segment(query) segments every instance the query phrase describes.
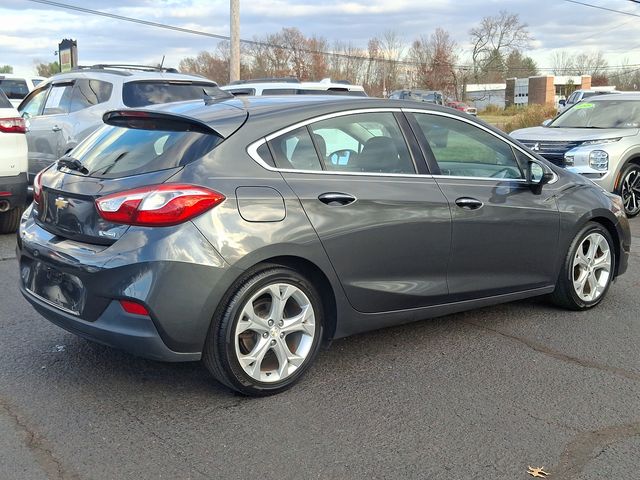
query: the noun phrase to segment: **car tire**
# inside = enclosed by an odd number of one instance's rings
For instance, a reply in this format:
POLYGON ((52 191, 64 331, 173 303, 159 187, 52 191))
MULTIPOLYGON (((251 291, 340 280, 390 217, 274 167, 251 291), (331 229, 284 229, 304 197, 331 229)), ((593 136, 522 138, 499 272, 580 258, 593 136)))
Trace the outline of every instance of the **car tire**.
POLYGON ((21 217, 25 209, 21 207, 16 207, 12 209, 2 213, 0 213, 0 234, 7 234, 16 232, 19 226, 21 217))
POLYGON ((249 272, 242 277, 231 287, 214 316, 204 347, 203 360, 206 367, 218 381, 236 391, 249 396, 264 396, 279 393, 294 385, 315 360, 321 344, 323 333, 323 316, 322 303, 316 289, 308 279, 294 270, 282 266, 268 265, 249 272))
POLYGON ((626 215, 630 218, 637 216, 640 212, 640 165, 633 163, 628 163, 623 169, 620 175, 619 185, 616 193, 622 197, 626 215))
POLYGON ((611 235, 607 229, 595 222, 588 222, 576 235, 569 248, 559 275, 555 290, 551 295, 551 300, 558 306, 572 310, 585 310, 593 307, 600 303, 605 296, 613 279, 616 261, 614 244, 611 235))

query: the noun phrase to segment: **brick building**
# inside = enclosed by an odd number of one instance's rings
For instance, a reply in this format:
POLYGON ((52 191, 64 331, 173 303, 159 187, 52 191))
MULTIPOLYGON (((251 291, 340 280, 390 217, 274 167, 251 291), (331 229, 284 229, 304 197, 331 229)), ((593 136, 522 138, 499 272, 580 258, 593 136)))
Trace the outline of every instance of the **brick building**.
POLYGON ((576 89, 591 89, 591 76, 585 75, 583 76, 537 76, 526 79, 520 79, 512 78, 506 80, 505 102, 505 106, 531 104, 556 105, 559 97, 567 97, 576 89))

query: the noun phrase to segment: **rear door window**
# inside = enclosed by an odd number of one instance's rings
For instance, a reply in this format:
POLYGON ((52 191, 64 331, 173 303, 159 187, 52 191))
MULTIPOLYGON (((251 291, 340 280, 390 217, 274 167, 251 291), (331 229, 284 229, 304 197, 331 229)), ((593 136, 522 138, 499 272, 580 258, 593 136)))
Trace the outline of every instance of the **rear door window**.
POLYGON ((43 115, 67 114, 69 111, 71 97, 73 89, 73 84, 65 84, 53 85, 50 90, 44 106, 43 115))
POLYGON ((104 126, 91 135, 71 152, 71 156, 79 161, 89 177, 117 178, 167 169, 186 165, 206 155, 222 140, 215 135, 186 131, 148 130, 108 126, 104 126))
POLYGON ((21 100, 25 98, 29 93, 29 89, 27 85, 26 80, 22 79, 14 79, 2 78, 0 75, 0 89, 2 89, 7 97, 12 100, 21 100))
POLYGON ((81 80, 76 81, 71 100, 70 111, 73 112, 77 111, 108 101, 111 95, 114 86, 111 83, 102 81, 81 79, 81 80))
POLYGON ((123 101, 126 106, 131 107, 142 107, 150 105, 201 99, 210 94, 214 95, 213 89, 217 89, 215 84, 203 82, 156 81, 138 81, 125 83, 123 87, 123 101))
POLYGON ((48 91, 48 87, 43 87, 45 88, 31 92, 28 98, 21 104, 19 109, 20 113, 24 116, 32 117, 37 116, 41 114, 43 105, 48 91))

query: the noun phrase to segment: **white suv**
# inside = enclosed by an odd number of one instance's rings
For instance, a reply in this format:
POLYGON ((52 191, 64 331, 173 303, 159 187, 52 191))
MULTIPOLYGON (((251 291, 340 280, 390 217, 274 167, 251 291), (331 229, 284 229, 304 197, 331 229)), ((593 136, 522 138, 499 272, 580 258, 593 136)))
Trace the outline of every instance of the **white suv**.
POLYGON ((362 86, 349 84, 344 82, 334 82, 330 79, 326 78, 318 82, 301 82, 294 78, 275 78, 271 79, 241 80, 219 88, 237 96, 289 95, 320 95, 324 94, 333 95, 359 96, 366 97, 367 95, 362 86))
POLYGON ((16 231, 27 200, 27 144, 25 136, 25 123, 1 89, 0 92, 0 234, 10 233, 16 231))
POLYGON ((0 88, 5 94, 13 106, 17 108, 23 99, 39 84, 46 80, 45 77, 8 74, 0 74, 0 88))

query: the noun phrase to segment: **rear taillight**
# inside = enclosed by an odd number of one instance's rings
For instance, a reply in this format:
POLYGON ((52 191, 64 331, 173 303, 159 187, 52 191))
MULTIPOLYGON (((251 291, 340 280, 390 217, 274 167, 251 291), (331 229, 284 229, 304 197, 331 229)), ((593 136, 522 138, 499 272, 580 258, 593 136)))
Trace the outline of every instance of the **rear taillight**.
POLYGON ((169 226, 179 224, 193 218, 218 205, 225 199, 224 195, 209 189, 197 186, 180 184, 164 184, 144 187, 108 195, 97 199, 95 203, 100 216, 109 222, 142 226, 169 226))
POLYGON ((26 125, 24 119, 19 117, 14 118, 0 118, 0 132, 9 133, 26 133, 26 125))
POLYGON ((42 185, 41 184, 41 178, 44 171, 44 170, 38 173, 34 179, 33 184, 33 199, 34 203, 38 205, 40 204, 41 196, 42 185))

